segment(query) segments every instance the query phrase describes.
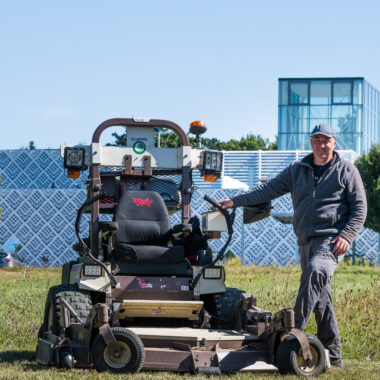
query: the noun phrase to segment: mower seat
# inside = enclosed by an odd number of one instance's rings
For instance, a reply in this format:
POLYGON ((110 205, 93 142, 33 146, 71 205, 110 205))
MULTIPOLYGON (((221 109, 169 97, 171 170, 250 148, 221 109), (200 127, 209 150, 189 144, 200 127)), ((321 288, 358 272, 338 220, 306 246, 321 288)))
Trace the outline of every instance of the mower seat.
POLYGON ((114 245, 114 259, 120 270, 119 274, 138 275, 187 275, 187 265, 185 259, 184 247, 181 245, 169 246, 172 232, 170 225, 169 216, 164 202, 161 196, 155 191, 128 190, 122 194, 116 207, 114 219, 118 226, 115 236, 114 245))

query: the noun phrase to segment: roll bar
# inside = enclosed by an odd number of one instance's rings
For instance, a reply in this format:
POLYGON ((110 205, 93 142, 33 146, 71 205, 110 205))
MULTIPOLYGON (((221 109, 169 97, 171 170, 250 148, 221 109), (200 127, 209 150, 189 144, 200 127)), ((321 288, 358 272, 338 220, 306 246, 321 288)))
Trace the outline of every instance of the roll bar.
MULTIPOLYGON (((190 146, 187 135, 180 126, 173 122, 167 120, 153 119, 123 118, 112 118, 101 123, 94 132, 92 139, 92 143, 99 143, 102 132, 107 128, 116 126, 151 127, 160 127, 167 128, 175 132, 181 139, 182 146, 190 146)), ((191 175, 191 168, 184 166, 182 169, 182 182, 181 186, 182 200, 182 222, 185 223, 189 220, 191 212, 190 202, 191 198, 191 188, 192 184, 191 175)), ((92 253, 94 256, 98 256, 97 238, 98 240, 99 211, 100 213, 99 199, 91 204, 91 223, 92 227, 90 236, 92 253)), ((99 192, 101 188, 100 169, 100 164, 92 164, 91 173, 91 190, 90 192, 92 197, 96 196, 99 192)))
POLYGON ((181 138, 182 146, 189 146, 189 141, 187 136, 180 126, 173 122, 167 120, 153 119, 146 119, 124 118, 112 118, 114 119, 109 119, 100 124, 94 132, 92 139, 92 143, 99 143, 102 132, 106 129, 110 127, 117 126, 122 126, 145 127, 149 126, 154 127, 161 127, 170 129, 173 131, 181 138))

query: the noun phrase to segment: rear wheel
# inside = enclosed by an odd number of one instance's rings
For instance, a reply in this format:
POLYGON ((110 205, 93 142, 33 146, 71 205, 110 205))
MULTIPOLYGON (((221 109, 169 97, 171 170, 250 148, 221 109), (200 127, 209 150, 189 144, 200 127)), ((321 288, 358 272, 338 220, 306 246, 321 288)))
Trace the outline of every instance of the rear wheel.
POLYGON ((39 329, 38 332, 38 338, 44 338, 44 331, 45 333, 44 328, 44 324, 42 324, 39 329))
POLYGON ((226 292, 224 293, 209 295, 205 301, 206 310, 212 315, 211 322, 211 328, 222 329, 232 329, 236 328, 238 323, 237 318, 238 314, 237 310, 239 310, 243 325, 244 325, 246 316, 244 311, 240 310, 240 304, 241 296, 244 291, 236 288, 226 288, 226 292))
POLYGON ((65 285, 70 283, 70 274, 72 266, 76 263, 78 262, 76 261, 70 261, 66 263, 62 266, 61 281, 61 283, 65 285))
POLYGON ((291 335, 290 335, 283 341, 279 345, 276 357, 276 364, 281 374, 294 374, 306 377, 317 376, 323 372, 326 368, 326 354, 322 343, 315 337, 309 334, 305 334, 309 343, 312 356, 311 362, 307 363, 303 358, 300 345, 297 339, 291 335))
MULTIPOLYGON (((80 318, 84 321, 86 320, 92 307, 92 301, 89 293, 81 290, 78 290, 76 285, 58 285, 50 288, 46 301, 44 317, 43 329, 42 333, 49 331, 56 335, 61 335, 63 326, 63 322, 61 322, 61 299, 64 298, 68 301, 71 306, 78 314, 80 318)), ((78 322, 74 316, 70 316, 71 322, 78 322)))
POLYGON ((104 341, 103 337, 99 334, 95 339, 91 350, 92 356, 92 361, 95 367, 99 372, 106 371, 117 373, 128 373, 139 372, 143 365, 145 357, 144 347, 142 342, 138 336, 130 330, 123 328, 113 328, 111 329, 120 348, 120 355, 116 355, 104 341))

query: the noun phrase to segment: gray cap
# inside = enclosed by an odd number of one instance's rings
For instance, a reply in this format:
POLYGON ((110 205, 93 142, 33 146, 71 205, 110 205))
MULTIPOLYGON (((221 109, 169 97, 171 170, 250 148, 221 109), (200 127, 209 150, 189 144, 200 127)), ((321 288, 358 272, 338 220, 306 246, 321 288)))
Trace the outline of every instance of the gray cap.
POLYGON ((311 131, 311 136, 318 135, 316 134, 321 134, 326 136, 328 137, 332 137, 336 138, 336 135, 334 129, 330 126, 326 124, 322 124, 315 126, 312 132, 311 131))

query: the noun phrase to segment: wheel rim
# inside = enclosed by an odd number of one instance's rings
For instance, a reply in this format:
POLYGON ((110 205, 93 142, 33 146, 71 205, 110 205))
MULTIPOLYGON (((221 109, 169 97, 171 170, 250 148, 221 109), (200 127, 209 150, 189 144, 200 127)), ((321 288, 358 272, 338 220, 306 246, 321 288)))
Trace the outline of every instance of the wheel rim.
POLYGON ((104 359, 108 366, 109 366, 116 369, 117 368, 122 368, 126 366, 129 362, 131 358, 131 351, 129 347, 126 343, 120 341, 116 342, 118 343, 120 351, 120 356, 115 356, 114 352, 112 351, 108 345, 106 347, 104 351, 104 359))
POLYGON ((303 357, 301 349, 297 354, 297 358, 296 358, 299 369, 306 373, 309 373, 313 371, 318 363, 319 358, 318 353, 314 347, 310 345, 309 345, 312 358, 310 362, 306 362, 303 357))

